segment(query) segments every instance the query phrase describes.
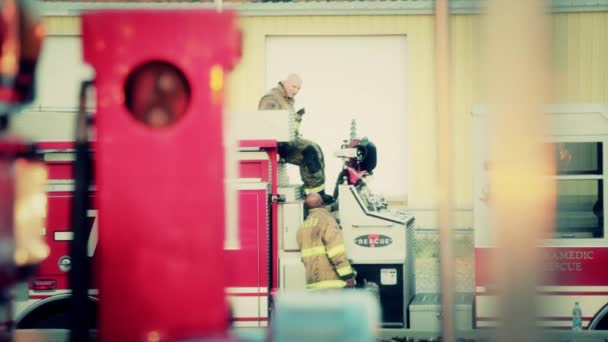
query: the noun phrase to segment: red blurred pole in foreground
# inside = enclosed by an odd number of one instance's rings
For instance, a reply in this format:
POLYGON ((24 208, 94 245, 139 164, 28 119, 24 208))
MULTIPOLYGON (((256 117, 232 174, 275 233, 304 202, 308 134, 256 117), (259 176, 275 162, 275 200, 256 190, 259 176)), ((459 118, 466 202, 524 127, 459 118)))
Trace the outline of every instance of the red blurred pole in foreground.
POLYGON ((195 10, 175 11, 107 11, 84 14, 82 18, 84 57, 96 70, 97 107, 95 123, 96 145, 95 177, 98 189, 99 225, 98 263, 95 272, 100 297, 99 336, 101 341, 161 341, 192 337, 221 337, 227 329, 228 309, 224 293, 223 262, 224 227, 224 154, 222 116, 224 72, 233 67, 240 54, 240 37, 234 13, 195 10))

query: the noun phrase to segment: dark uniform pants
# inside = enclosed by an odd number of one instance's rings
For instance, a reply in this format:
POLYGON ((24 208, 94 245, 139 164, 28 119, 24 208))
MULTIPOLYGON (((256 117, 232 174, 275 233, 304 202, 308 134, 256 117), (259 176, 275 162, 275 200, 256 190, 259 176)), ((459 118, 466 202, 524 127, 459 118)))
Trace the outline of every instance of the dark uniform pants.
POLYGON ((301 178, 304 184, 304 190, 306 194, 313 192, 318 192, 324 189, 325 180, 324 167, 324 158, 323 153, 319 145, 311 141, 298 137, 295 140, 287 142, 281 143, 279 147, 279 155, 288 163, 299 166, 301 178))

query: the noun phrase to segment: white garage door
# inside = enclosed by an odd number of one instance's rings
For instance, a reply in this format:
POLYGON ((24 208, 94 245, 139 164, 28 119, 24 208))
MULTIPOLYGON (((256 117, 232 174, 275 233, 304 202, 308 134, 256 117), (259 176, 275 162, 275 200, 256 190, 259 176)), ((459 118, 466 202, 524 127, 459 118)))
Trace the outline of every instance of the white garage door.
POLYGON ((75 110, 78 105, 78 96, 81 81, 85 79, 89 79, 93 77, 93 73, 90 68, 82 61, 82 49, 81 38, 78 36, 51 36, 45 38, 41 54, 37 72, 38 83, 37 84, 37 94, 36 105, 45 110, 75 110))
MULTIPOLYGON (((341 160, 333 156, 343 140, 349 138, 350 121, 356 118, 358 135, 367 137, 376 144, 378 151, 378 164, 372 186, 375 192, 382 193, 389 199, 404 200, 406 195, 407 175, 406 117, 407 109, 407 41, 405 35, 383 35, 379 36, 267 36, 266 41, 266 88, 271 89, 290 72, 296 72, 303 77, 303 88, 296 98, 296 109, 305 107, 306 111, 301 130, 305 138, 319 143, 324 151, 327 177, 326 188, 331 195, 338 174, 341 169, 341 160)), ((291 167, 289 176, 292 182, 300 180, 297 168, 291 167)))
MULTIPOLYGON (((37 68, 36 98, 32 104, 23 110, 21 114, 14 116, 11 123, 12 129, 32 140, 47 141, 70 141, 74 139, 74 129, 75 115, 78 104, 78 97, 81 80, 93 78, 92 69, 82 62, 81 41, 80 36, 49 36, 45 38, 37 68)), ((89 108, 94 108, 94 97, 90 96, 89 108)))

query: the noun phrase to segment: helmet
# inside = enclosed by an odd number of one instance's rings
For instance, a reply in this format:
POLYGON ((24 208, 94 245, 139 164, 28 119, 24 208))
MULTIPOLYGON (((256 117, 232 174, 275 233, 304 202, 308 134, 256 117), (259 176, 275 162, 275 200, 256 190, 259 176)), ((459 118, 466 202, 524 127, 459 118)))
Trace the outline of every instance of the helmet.
POLYGON ((353 140, 353 144, 357 151, 357 158, 351 161, 350 166, 359 171, 366 171, 371 175, 377 164, 377 154, 375 145, 365 137, 359 140, 353 140))

